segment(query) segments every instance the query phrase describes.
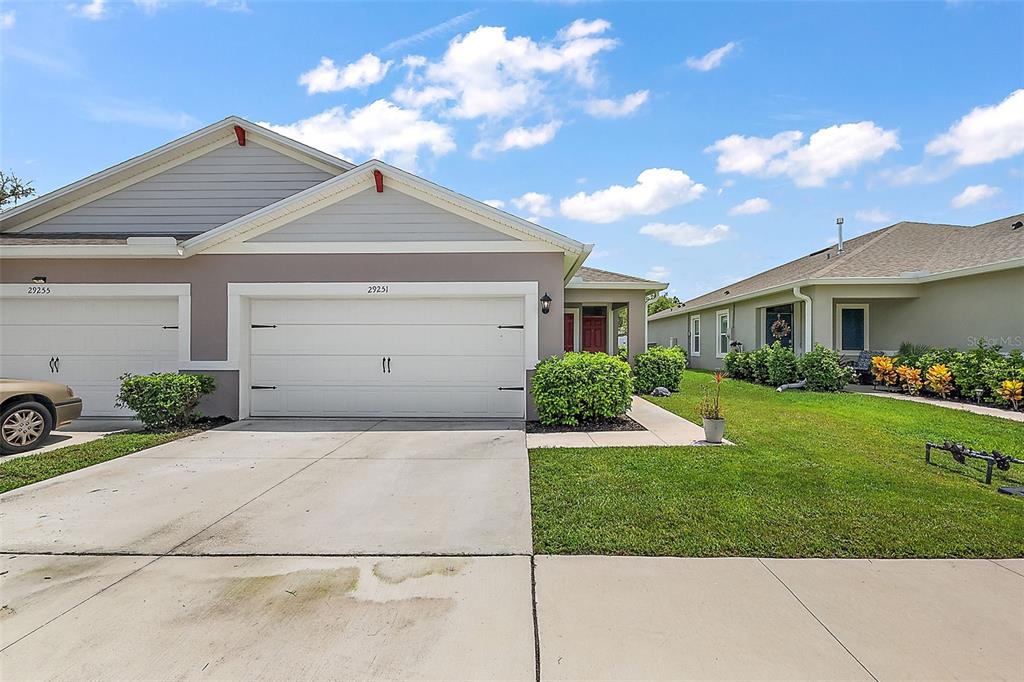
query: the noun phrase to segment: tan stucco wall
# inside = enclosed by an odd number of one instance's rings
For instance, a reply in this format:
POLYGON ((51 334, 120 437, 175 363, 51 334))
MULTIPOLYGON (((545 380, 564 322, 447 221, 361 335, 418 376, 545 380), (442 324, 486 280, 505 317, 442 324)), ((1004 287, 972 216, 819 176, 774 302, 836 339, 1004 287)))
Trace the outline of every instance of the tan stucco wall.
MULTIPOLYGON (((802 292, 812 298, 813 341, 834 349, 837 306, 844 303, 868 303, 868 341, 871 350, 894 351, 905 341, 943 347, 972 348, 981 337, 1006 349, 1024 348, 1024 267, 1008 270, 919 284, 829 285, 803 287, 802 292)), ((701 357, 690 357, 691 366, 707 369, 719 368, 722 362, 714 353, 715 311, 728 308, 732 312, 734 338, 742 341, 747 351, 764 343, 759 310, 769 306, 795 302, 794 338, 797 354, 804 352, 804 305, 787 292, 648 322, 649 340, 666 346, 673 335, 688 349, 689 318, 699 313, 704 336, 701 357)))
POLYGON ((717 311, 728 310, 730 314, 732 339, 742 342, 744 350, 753 350, 765 342, 761 331, 762 309, 771 306, 794 303, 794 344, 797 353, 803 353, 803 304, 788 292, 719 306, 692 313, 648 321, 648 341, 668 347, 670 337, 676 337, 679 344, 687 350, 690 367, 702 369, 718 369, 722 367, 722 359, 716 355, 717 335, 717 311), (701 319, 702 340, 700 356, 690 355, 689 327, 691 318, 698 315, 701 319))
MULTIPOLYGON (((323 254, 201 255, 186 259, 70 259, 58 260, 10 259, 0 262, 0 281, 7 283, 28 283, 34 275, 45 275, 51 284, 74 283, 187 283, 191 284, 192 320, 191 348, 193 361, 227 360, 227 283, 232 282, 397 282, 493 281, 538 282, 539 296, 546 292, 552 297, 551 314, 538 316, 538 349, 540 358, 562 353, 562 316, 564 305, 562 253, 541 253, 469 254, 323 254)), ((235 377, 234 395, 227 387, 210 401, 218 409, 234 400, 233 416, 237 414, 237 381, 235 377)), ((230 384, 232 372, 217 372, 220 385, 230 384)))

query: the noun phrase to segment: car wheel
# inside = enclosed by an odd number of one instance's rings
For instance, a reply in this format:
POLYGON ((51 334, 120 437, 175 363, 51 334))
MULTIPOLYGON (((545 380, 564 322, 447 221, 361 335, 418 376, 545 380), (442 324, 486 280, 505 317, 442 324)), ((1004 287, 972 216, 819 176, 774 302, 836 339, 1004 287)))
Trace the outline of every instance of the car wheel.
POLYGON ((12 454, 24 452, 39 446, 51 432, 53 420, 49 410, 44 406, 36 402, 21 402, 6 408, 0 416, 0 450, 4 454, 12 454))

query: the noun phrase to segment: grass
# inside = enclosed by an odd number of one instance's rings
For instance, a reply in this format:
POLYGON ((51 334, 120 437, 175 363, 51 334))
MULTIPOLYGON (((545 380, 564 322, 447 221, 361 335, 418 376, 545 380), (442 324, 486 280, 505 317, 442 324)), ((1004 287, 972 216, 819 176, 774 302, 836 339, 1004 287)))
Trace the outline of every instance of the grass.
MULTIPOLYGON (((728 437, 736 447, 537 449, 530 453, 535 552, 542 553, 580 553, 685 556, 848 557, 1024 557, 1024 500, 996 493, 1000 485, 1024 485, 1024 468, 1014 465, 1009 472, 996 471, 991 487, 984 485, 983 462, 959 466, 944 452, 925 465, 923 442, 954 440, 1024 458, 1024 423, 909 402, 849 394, 782 393, 740 381, 725 380, 721 389, 728 437)), ((708 373, 686 371, 678 394, 651 401, 699 424, 696 408, 701 388, 711 382, 708 373)))
POLYGON ((180 438, 195 433, 196 429, 181 431, 114 433, 90 442, 69 446, 42 453, 22 456, 0 462, 0 493, 4 492, 107 461, 180 438))

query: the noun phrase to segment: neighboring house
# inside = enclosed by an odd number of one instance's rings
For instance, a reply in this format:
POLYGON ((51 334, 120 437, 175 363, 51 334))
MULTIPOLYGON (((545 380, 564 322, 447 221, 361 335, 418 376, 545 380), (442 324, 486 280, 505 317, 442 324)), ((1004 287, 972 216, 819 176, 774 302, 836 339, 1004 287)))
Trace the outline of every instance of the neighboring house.
POLYGON ((180 371, 212 373, 219 386, 204 410, 233 417, 271 416, 525 417, 528 411, 528 376, 538 360, 570 349, 615 352, 619 311, 628 310, 630 357, 646 348, 645 296, 666 284, 582 267, 591 247, 375 160, 356 166, 233 116, 138 157, 0 214, 0 375, 69 383, 84 400, 85 415, 123 415, 114 403, 122 372, 180 371))
POLYGON ((973 227, 902 222, 858 237, 721 288, 649 317, 649 342, 666 346, 685 346, 692 367, 717 369, 734 341, 746 351, 774 342, 774 331, 790 330, 780 341, 800 354, 818 342, 847 356, 866 350, 893 353, 904 341, 944 347, 971 348, 981 339, 1010 350, 1024 346, 1024 213, 973 227))

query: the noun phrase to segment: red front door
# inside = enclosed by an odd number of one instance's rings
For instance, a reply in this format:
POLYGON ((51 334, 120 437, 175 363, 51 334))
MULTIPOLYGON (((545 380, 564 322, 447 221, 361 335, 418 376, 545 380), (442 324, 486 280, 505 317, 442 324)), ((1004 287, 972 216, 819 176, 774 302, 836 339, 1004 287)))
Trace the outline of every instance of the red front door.
POLYGON ((563 348, 565 352, 570 352, 574 351, 574 338, 575 334, 574 325, 574 315, 571 313, 564 313, 564 339, 563 348))
POLYGON ((582 319, 582 350, 588 352, 606 352, 607 348, 607 339, 606 316, 588 316, 584 315, 582 319))

